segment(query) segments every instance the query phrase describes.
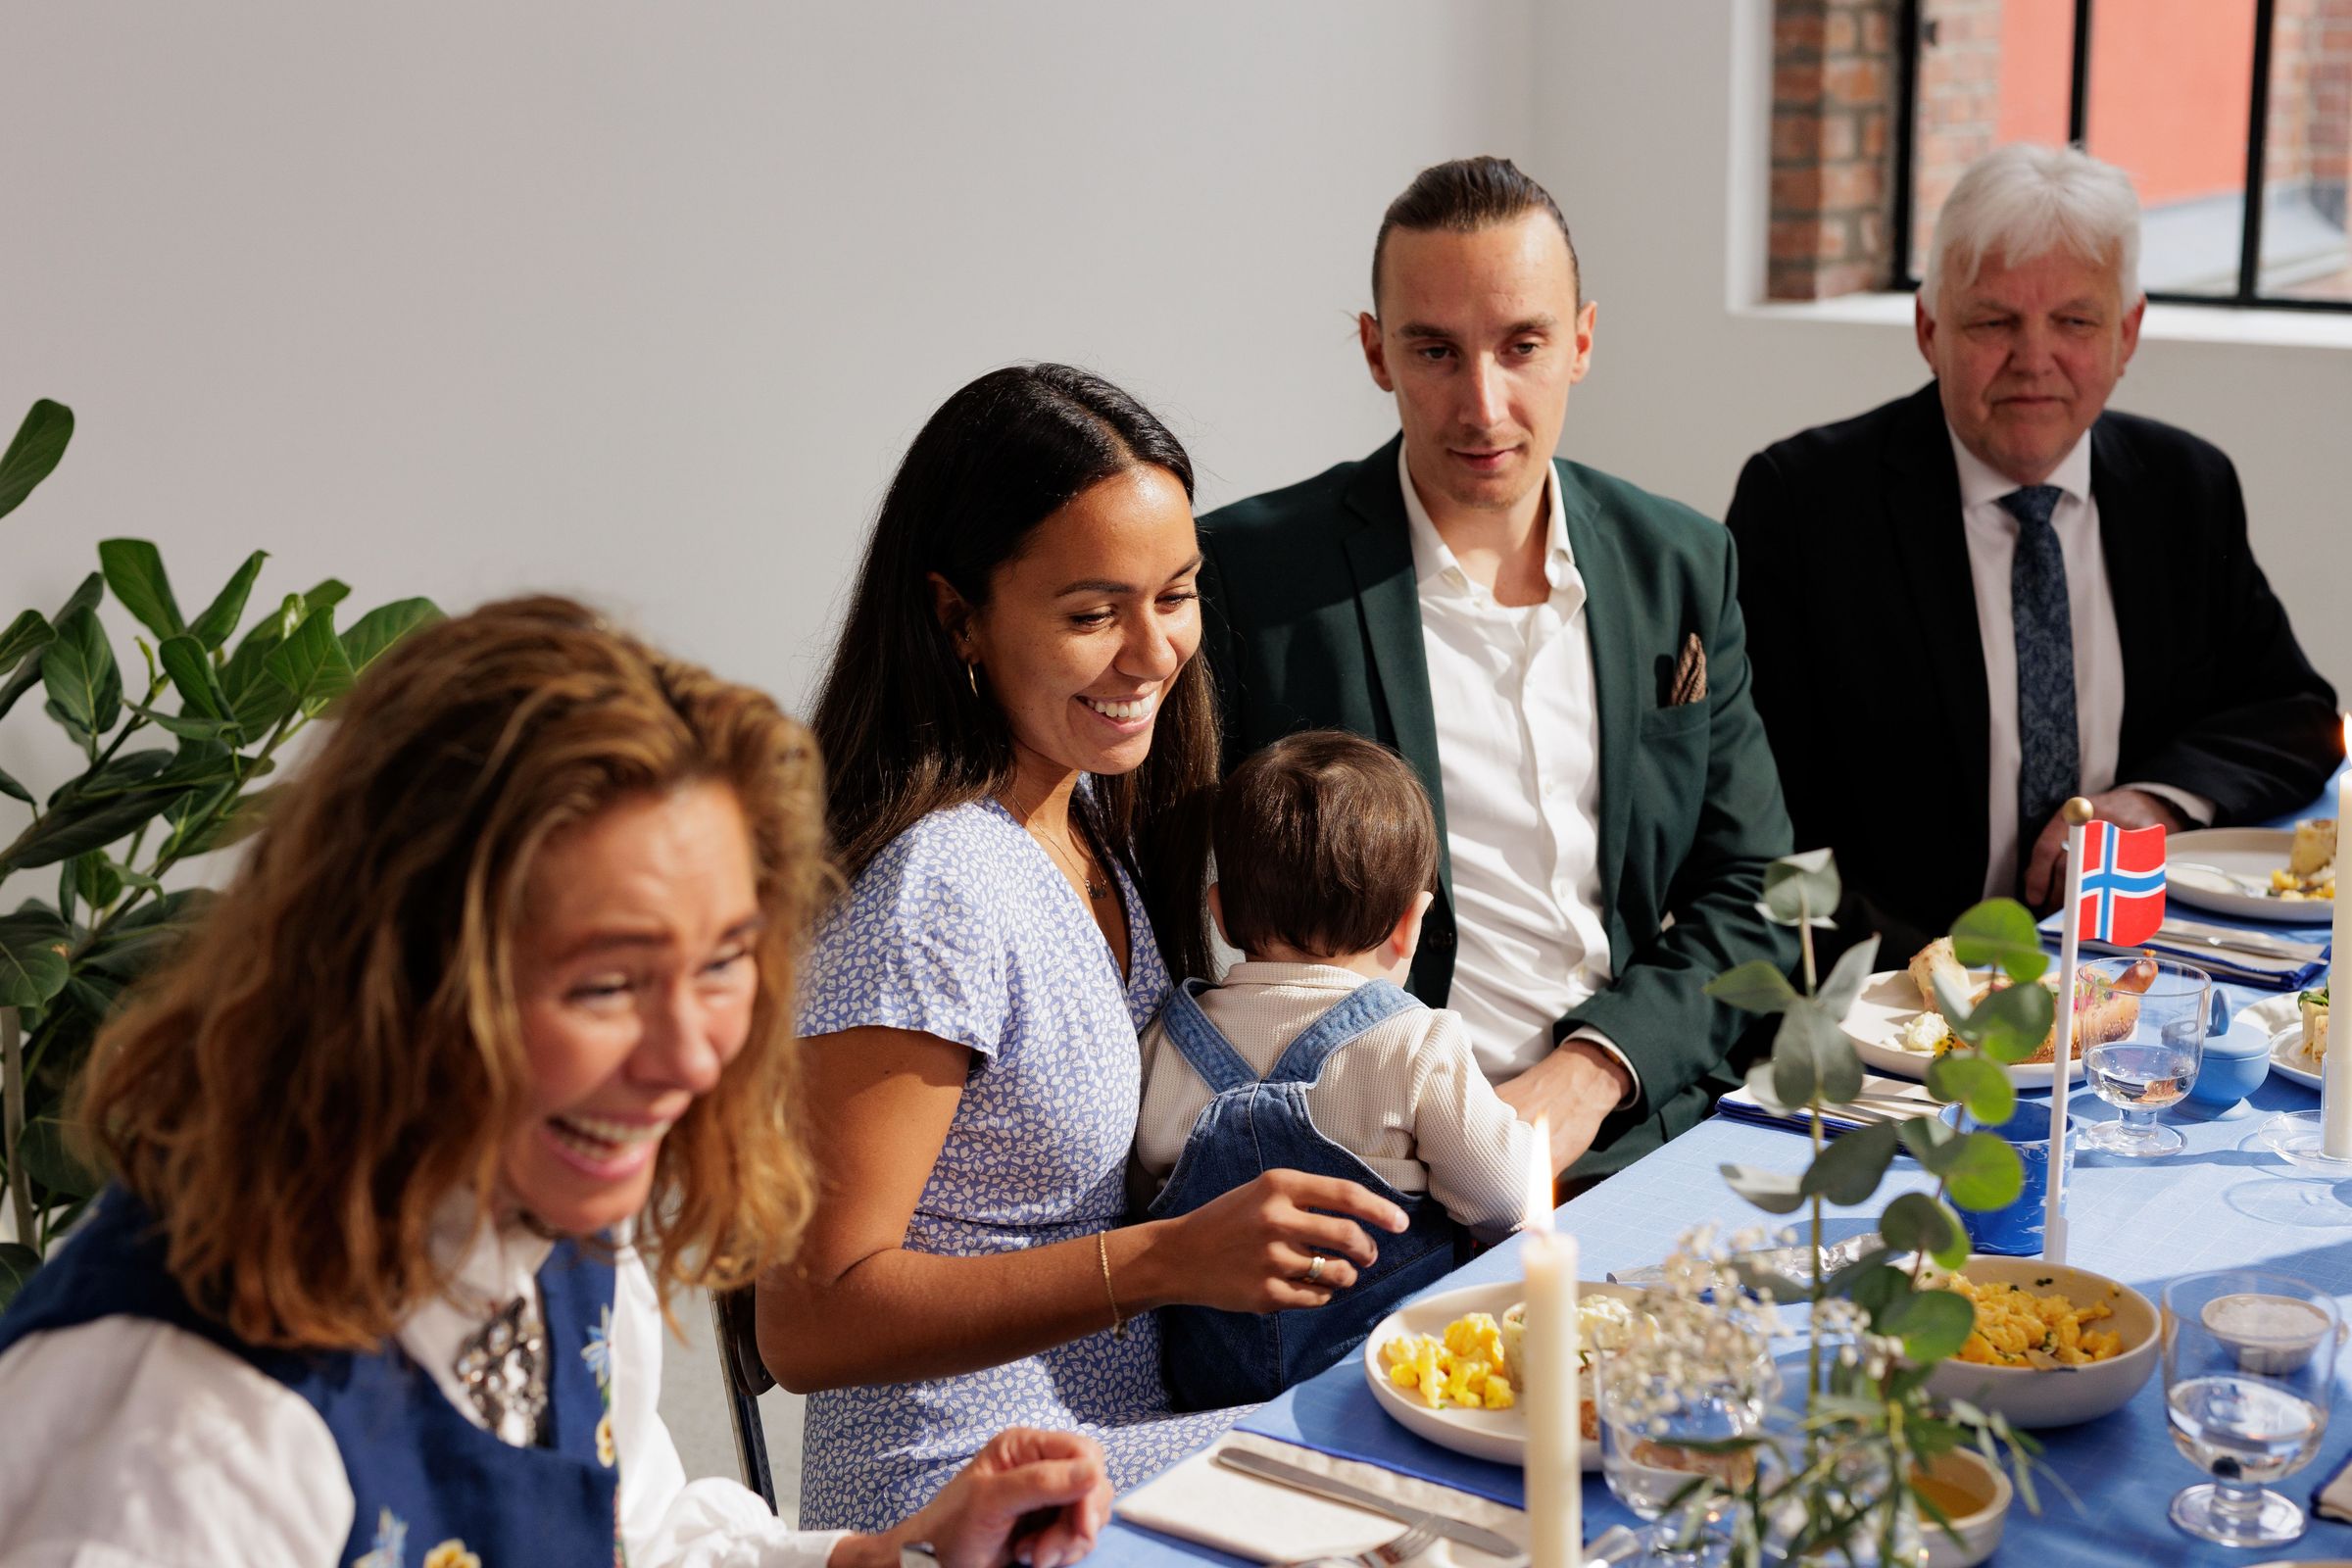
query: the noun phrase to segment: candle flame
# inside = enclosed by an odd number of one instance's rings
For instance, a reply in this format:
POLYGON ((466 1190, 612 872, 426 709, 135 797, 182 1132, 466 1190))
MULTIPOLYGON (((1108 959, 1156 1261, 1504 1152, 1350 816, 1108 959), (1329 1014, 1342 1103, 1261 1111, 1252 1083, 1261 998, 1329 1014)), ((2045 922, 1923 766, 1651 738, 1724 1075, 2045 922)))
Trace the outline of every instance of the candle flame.
POLYGON ((1528 1231, 1548 1234, 1553 1230, 1553 1187, 1549 1162, 1550 1143, 1547 1118, 1539 1117, 1534 1124, 1527 1177, 1527 1184, 1522 1223, 1528 1231))

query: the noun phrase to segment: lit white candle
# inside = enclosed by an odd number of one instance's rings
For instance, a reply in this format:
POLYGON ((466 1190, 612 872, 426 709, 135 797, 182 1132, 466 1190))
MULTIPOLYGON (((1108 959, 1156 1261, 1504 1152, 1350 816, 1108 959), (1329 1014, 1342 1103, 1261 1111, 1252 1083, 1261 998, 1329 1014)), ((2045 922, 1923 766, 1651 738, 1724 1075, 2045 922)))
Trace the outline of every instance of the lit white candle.
POLYGON ((1524 1474, 1530 1530, 1530 1568, 1581 1568, 1583 1560, 1581 1395, 1578 1350, 1578 1249, 1574 1237, 1554 1233, 1547 1124, 1540 1119, 1535 1126, 1522 1242, 1526 1329, 1523 1341, 1523 1397, 1527 1434, 1524 1474))
MULTIPOLYGON (((2328 1037, 2329 1049, 2324 1060, 2322 1100, 2323 1152, 2331 1158, 2352 1159, 2352 1032, 2331 1023, 2328 1037)), ((2330 1014, 2332 1007, 2335 973, 2352 943, 2352 900, 2344 897, 2339 874, 2339 892, 2334 904, 2329 980, 2330 1014)), ((2340 873, 2346 859, 2346 834, 2352 831, 2352 768, 2339 777, 2337 791, 2337 864, 2340 873)), ((2352 745, 2352 713, 2345 717, 2346 744, 2352 745)))

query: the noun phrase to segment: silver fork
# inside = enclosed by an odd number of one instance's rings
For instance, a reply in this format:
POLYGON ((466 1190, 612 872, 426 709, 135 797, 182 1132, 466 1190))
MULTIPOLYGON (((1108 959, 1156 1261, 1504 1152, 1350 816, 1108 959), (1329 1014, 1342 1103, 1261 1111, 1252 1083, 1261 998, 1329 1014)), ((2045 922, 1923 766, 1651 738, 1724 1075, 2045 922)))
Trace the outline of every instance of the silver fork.
POLYGON ((1395 1568, 1428 1549, 1439 1538, 1439 1528, 1428 1516, 1424 1517, 1388 1542, 1351 1555, 1327 1555, 1279 1564, 1274 1568, 1323 1568, 1327 1565, 1349 1565, 1353 1568, 1395 1568))

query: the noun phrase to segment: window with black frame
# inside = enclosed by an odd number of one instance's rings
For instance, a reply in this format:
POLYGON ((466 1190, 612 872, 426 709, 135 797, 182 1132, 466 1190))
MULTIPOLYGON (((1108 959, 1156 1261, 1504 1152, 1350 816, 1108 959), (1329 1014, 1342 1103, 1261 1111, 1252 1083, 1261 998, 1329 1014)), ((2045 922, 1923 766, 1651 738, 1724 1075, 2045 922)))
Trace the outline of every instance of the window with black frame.
POLYGON ((2286 309, 2352 311, 2352 243, 2347 243, 2346 177, 2352 171, 2352 0, 1903 0, 1902 34, 1914 41, 1901 66, 1896 275, 1916 284, 1939 205, 1962 170, 1992 147, 2014 141, 2074 142, 2132 175, 2143 205, 2141 280, 2153 300, 2286 309))

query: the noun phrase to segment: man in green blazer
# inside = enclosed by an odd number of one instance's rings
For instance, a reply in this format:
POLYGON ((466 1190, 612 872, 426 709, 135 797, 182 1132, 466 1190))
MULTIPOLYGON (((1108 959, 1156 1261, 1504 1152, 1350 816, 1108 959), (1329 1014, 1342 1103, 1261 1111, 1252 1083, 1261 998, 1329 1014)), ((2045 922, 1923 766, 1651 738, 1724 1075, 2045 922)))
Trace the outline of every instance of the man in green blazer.
POLYGON ((1229 763, 1302 727, 1344 727, 1393 746, 1416 767, 1438 809, 1445 853, 1411 979, 1421 999, 1461 1012, 1483 1069, 1524 1118, 1548 1122, 1555 1170, 1586 1178, 1617 1169, 1701 1119, 1715 1095, 1736 1084, 1740 1018, 1702 994, 1713 974, 1754 956, 1789 964, 1794 943, 1758 913, 1764 864, 1792 848, 1776 769, 1752 702, 1731 537, 1699 514, 1579 464, 1553 460, 1570 388, 1589 367, 1594 307, 1583 299, 1567 224, 1544 190, 1504 160, 1473 159, 1426 170, 1390 209, 1374 250, 1373 300, 1358 328, 1373 379, 1396 397, 1402 433, 1370 457, 1203 517, 1204 648, 1218 679, 1229 763))

